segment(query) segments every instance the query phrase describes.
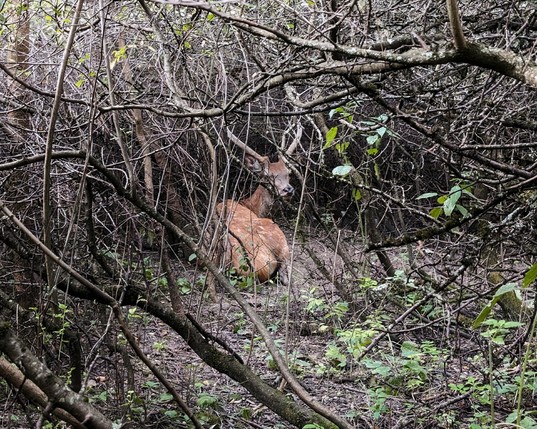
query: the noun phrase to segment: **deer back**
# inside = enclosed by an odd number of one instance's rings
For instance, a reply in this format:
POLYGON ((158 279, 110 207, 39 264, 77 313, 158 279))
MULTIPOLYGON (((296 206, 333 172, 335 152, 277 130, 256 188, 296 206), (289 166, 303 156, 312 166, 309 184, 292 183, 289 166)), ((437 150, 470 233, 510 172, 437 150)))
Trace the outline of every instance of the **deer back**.
MULTIPOLYGON (((239 274, 246 275, 253 273, 261 283, 272 277, 281 265, 289 259, 289 251, 286 238, 278 225, 268 218, 260 218, 252 211, 236 201, 230 200, 225 202, 226 222, 228 229, 228 239, 227 258, 239 274)), ((219 212, 224 209, 222 202, 218 207, 219 212)))

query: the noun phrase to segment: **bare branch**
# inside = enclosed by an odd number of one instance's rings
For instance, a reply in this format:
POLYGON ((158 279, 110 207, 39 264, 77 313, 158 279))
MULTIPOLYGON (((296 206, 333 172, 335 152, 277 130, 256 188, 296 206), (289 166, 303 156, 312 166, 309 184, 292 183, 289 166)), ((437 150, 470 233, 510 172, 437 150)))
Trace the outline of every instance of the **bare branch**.
POLYGON ((112 421, 107 418, 99 411, 87 402, 82 396, 68 388, 62 379, 51 372, 49 368, 44 364, 26 348, 22 345, 9 327, 11 325, 6 322, 0 322, 0 350, 4 353, 23 370, 24 374, 38 386, 47 396, 49 401, 63 409, 73 416, 88 429, 112 429, 113 426, 112 421))
POLYGON ((234 144, 240 148, 247 154, 253 157, 258 160, 262 163, 266 163, 268 160, 268 158, 259 154, 254 150, 243 142, 237 137, 227 128, 226 129, 226 130, 228 137, 234 144))
POLYGON ((462 26, 462 23, 457 2, 457 0, 446 0, 448 15, 449 19, 454 42, 456 49, 461 50, 465 49, 467 45, 462 26))

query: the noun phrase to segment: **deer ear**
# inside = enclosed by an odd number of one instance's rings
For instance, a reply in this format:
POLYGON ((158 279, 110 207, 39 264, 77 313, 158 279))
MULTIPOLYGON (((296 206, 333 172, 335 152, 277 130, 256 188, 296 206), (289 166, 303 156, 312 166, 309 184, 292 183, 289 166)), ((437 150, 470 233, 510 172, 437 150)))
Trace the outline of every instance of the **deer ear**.
POLYGON ((250 169, 253 172, 257 174, 265 174, 267 171, 268 167, 267 162, 260 161, 259 159, 250 155, 246 154, 245 157, 245 164, 249 170, 250 169))

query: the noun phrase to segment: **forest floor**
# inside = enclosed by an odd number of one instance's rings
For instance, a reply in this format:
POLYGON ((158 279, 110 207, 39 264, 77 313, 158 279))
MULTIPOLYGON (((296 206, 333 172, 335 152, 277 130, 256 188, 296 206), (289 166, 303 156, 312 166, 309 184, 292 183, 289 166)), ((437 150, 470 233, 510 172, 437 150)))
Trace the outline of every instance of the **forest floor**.
MULTIPOLYGON (((342 303, 330 281, 322 276, 309 259, 308 253, 298 244, 293 251, 293 281, 290 288, 281 284, 276 280, 265 284, 243 289, 243 296, 262 318, 281 351, 287 355, 290 366, 308 392, 337 413, 352 418, 355 413, 368 409, 366 392, 353 380, 360 378, 355 369, 348 366, 343 370, 332 371, 332 364, 326 356, 328 344, 334 340, 334 331, 326 314, 342 303)), ((186 400, 197 412, 198 418, 210 425, 221 428, 284 428, 293 427, 265 407, 260 405, 247 391, 232 380, 204 364, 169 327, 153 320, 140 327, 141 342, 145 345, 146 352, 159 367, 167 369, 167 376, 179 390, 186 400)), ((222 293, 217 293, 217 302, 212 302, 206 295, 202 298, 198 290, 188 290, 184 296, 189 312, 208 332, 222 340, 242 358, 244 362, 272 386, 283 388, 286 393, 292 394, 285 386, 263 341, 237 304, 222 293)), ((335 276, 343 276, 343 266, 339 258, 327 248, 318 244, 314 250, 316 255, 327 263, 335 276)), ((166 427, 165 419, 154 427, 166 427)))
MULTIPOLYGON (((340 258, 318 241, 309 251, 303 246, 295 246, 293 252, 293 281, 290 288, 277 282, 242 289, 243 296, 258 312, 300 382, 313 397, 360 428, 483 428, 492 426, 477 424, 489 420, 490 410, 489 391, 482 372, 488 363, 477 333, 458 325, 447 318, 437 325, 427 322, 436 319, 427 314, 414 314, 412 323, 402 324, 378 341, 366 355, 361 353, 384 332, 387 325, 411 306, 410 298, 421 288, 413 284, 404 285, 409 304, 392 298, 397 292, 397 282, 382 284, 383 275, 374 256, 365 256, 358 246, 345 248, 355 250, 349 255, 367 274, 356 288, 354 311, 348 308, 333 286, 333 281, 345 282, 349 277, 340 258), (333 279, 326 279, 311 261, 311 251, 328 267, 333 279)), ((206 427, 231 428, 287 428, 291 426, 267 408, 261 405, 241 386, 208 366, 188 348, 184 341, 168 327, 151 319, 144 319, 140 324, 138 334, 147 354, 164 372, 206 427)), ((215 303, 202 294, 199 280, 196 288, 184 289, 184 301, 190 313, 206 331, 223 341, 271 386, 279 387, 299 401, 285 386, 263 341, 237 304, 220 292, 215 303)), ((157 414, 140 416, 141 427, 168 428, 190 427, 183 417, 176 414, 174 405, 146 369, 147 380, 140 380, 140 402, 162 403, 160 407, 144 407, 148 410, 160 410, 157 414)), ((511 404, 496 399, 496 415, 508 415, 511 404)), ((391 259, 402 265, 404 256, 393 254, 391 259)), ((503 382, 508 383, 510 375, 506 373, 503 382)), ((439 311, 431 307, 428 312, 439 311)))

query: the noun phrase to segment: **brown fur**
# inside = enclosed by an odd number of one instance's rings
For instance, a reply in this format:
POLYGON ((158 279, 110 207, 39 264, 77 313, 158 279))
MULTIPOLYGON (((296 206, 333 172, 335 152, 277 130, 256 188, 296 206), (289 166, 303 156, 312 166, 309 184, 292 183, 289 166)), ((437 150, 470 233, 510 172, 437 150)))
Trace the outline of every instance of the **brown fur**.
MULTIPOLYGON (((226 204, 227 218, 226 223, 229 229, 229 244, 227 257, 240 275, 248 275, 253 271, 260 282, 268 281, 282 265, 289 259, 289 250, 286 238, 280 228, 270 218, 260 218, 252 211, 243 205, 232 200, 227 200, 226 204)), ((218 211, 222 210, 224 204, 219 204, 218 211)))
MULTIPOLYGON (((281 229, 270 218, 262 217, 267 215, 273 203, 274 199, 269 190, 260 185, 250 198, 239 201, 229 200, 217 206, 217 212, 221 215, 225 212, 225 222, 229 230, 226 254, 226 260, 232 264, 239 274, 247 275, 253 272, 260 282, 268 281, 280 268, 283 282, 287 280, 285 269, 290 256, 287 240, 281 229)), ((292 195, 293 189, 289 184, 289 172, 283 161, 279 160, 275 163, 267 163, 261 174, 270 180, 280 195, 285 197, 292 195)))

